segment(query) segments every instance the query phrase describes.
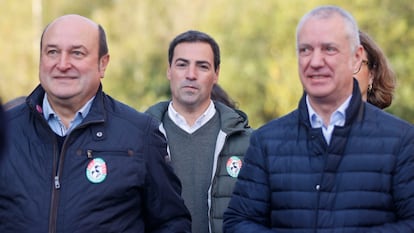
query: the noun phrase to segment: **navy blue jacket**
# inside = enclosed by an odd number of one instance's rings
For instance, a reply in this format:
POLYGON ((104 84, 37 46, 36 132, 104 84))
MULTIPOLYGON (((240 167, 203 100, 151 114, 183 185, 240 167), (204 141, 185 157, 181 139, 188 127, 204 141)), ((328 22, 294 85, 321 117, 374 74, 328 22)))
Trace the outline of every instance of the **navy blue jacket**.
POLYGON ((5 115, 1 102, 0 103, 0 156, 3 151, 6 143, 6 130, 5 115))
POLYGON ((362 101, 358 85, 354 80, 353 96, 346 112, 346 121, 344 127, 335 127, 329 146, 325 141, 321 129, 313 129, 310 124, 305 98, 306 93, 300 101, 298 109, 283 117, 272 121, 253 133, 244 164, 238 177, 233 196, 228 208, 224 215, 224 232, 263 233, 267 232, 290 233, 372 233, 414 233, 414 126, 362 101))
POLYGON ((157 121, 146 115, 138 112, 106 95, 100 88, 93 102, 89 113, 80 125, 67 135, 62 145, 62 151, 58 150, 57 135, 51 130, 43 116, 41 107, 44 94, 42 87, 38 86, 24 104, 10 110, 8 123, 11 130, 8 149, 4 155, 0 157, 0 232, 38 233, 57 232, 63 233, 86 232, 117 232, 166 232, 191 232, 191 217, 180 196, 181 184, 164 158, 167 154, 165 138, 159 130, 157 121), (95 165, 100 165, 98 173, 94 173, 95 165))

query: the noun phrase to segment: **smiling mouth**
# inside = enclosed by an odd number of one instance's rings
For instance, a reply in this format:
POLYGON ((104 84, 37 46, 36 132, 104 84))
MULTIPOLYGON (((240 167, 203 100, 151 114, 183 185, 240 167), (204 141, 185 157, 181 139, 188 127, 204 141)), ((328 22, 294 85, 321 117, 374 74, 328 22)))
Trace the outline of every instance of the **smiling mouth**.
POLYGON ((199 89, 194 86, 183 86, 184 89, 199 89))
POLYGON ((323 79, 328 78, 328 76, 322 75, 311 75, 307 76, 308 78, 313 79, 323 79))
POLYGON ((53 78, 57 80, 73 80, 78 78, 75 76, 54 76, 53 78))

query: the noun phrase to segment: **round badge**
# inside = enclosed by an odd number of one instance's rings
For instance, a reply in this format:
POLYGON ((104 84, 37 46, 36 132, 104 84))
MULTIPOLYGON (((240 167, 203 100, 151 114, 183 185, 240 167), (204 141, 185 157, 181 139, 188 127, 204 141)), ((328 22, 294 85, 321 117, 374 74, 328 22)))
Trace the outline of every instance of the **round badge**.
POLYGON ((99 183, 103 182, 106 178, 107 174, 107 166, 105 161, 101 158, 96 158, 92 160, 91 160, 88 165, 86 171, 86 176, 88 180, 92 183, 99 183))
POLYGON ((228 174, 232 177, 237 178, 238 175, 242 166, 242 162, 240 158, 236 156, 232 156, 227 160, 226 167, 228 174))

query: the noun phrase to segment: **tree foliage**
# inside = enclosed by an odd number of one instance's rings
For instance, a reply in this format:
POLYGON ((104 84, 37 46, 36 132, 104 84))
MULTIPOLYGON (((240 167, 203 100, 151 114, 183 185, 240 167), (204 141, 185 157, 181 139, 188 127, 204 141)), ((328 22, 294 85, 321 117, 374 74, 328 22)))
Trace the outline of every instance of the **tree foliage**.
POLYGON ((378 43, 387 55, 397 74, 398 84, 393 103, 388 111, 414 123, 414 107, 412 87, 414 82, 414 52, 414 30, 410 30, 414 24, 413 5, 409 1, 373 0, 337 1, 313 0, 263 0, 259 1, 243 0, 192 0, 154 0, 150 1, 130 0, 97 0, 81 1, 24 0, 14 1, 0 0, 0 30, 2 34, 0 46, 3 54, 0 58, 0 92, 3 102, 22 95, 27 95, 38 83, 39 40, 42 31, 48 22, 61 15, 71 13, 80 14, 91 18, 103 26, 107 33, 111 59, 103 84, 106 92, 141 111, 158 101, 170 98, 169 84, 165 74, 168 65, 167 51, 170 40, 178 34, 190 29, 201 30, 213 36, 220 45, 222 56, 219 82, 237 103, 239 108, 248 114, 252 126, 257 127, 270 120, 285 114, 296 108, 298 100, 303 92, 298 77, 295 47, 295 35, 296 25, 302 15, 317 5, 326 4, 336 4, 350 11, 358 22, 361 29, 369 33, 378 43))

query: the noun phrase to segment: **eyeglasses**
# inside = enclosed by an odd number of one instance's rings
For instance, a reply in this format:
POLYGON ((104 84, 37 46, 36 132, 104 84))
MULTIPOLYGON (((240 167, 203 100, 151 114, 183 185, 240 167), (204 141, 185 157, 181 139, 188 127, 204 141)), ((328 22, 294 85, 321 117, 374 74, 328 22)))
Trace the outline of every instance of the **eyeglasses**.
POLYGON ((362 67, 362 65, 367 65, 367 68, 370 69, 370 64, 368 60, 362 60, 360 65, 356 71, 353 73, 355 74, 359 73, 362 67))
POLYGON ((361 65, 364 64, 368 66, 370 65, 369 61, 367 60, 362 60, 361 65))

